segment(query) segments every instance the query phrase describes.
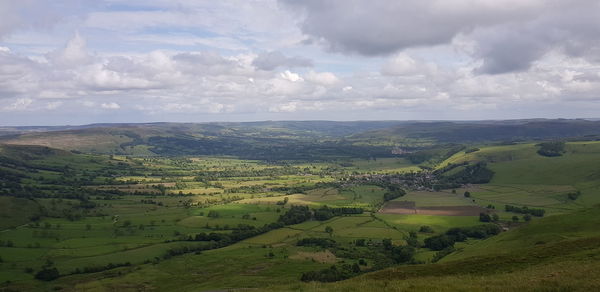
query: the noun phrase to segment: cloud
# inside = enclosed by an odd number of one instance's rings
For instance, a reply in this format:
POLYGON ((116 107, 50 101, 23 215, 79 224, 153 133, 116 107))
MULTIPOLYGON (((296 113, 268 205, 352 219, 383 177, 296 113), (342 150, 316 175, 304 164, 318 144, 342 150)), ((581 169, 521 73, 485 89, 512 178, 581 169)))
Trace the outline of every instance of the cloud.
POLYGON ((403 52, 391 56, 383 65, 381 69, 381 74, 389 76, 399 76, 422 75, 430 75, 434 74, 439 70, 437 65, 433 63, 422 60, 417 58, 417 59, 403 52))
POLYGON ((277 105, 269 107, 269 111, 272 112, 296 112, 298 108, 298 102, 288 102, 288 103, 277 105))
POLYGON ((292 82, 301 82, 305 80, 299 75, 299 74, 288 71, 290 70, 283 71, 285 72, 280 73, 280 77, 285 80, 292 82))
MULTIPOLYGON (((83 120, 188 120, 298 118, 378 119, 507 117, 564 113, 593 116, 600 107, 600 47, 598 43, 597 6, 594 1, 523 0, 373 1, 368 3, 356 0, 340 1, 194 1, 190 2, 110 0, 109 4, 83 8, 65 8, 76 20, 60 10, 53 29, 45 30, 19 15, 19 24, 0 27, 0 123, 63 120, 79 117, 83 120)), ((17 9, 37 9, 26 2, 17 9)))
POLYGON ((120 105, 114 102, 109 102, 107 103, 103 103, 99 106, 104 109, 108 109, 113 110, 120 109, 121 107, 120 105))
POLYGON ((20 98, 15 101, 9 105, 4 107, 3 109, 7 111, 21 111, 27 109, 33 102, 33 100, 28 98, 20 98))
POLYGON ((386 0, 366 2, 358 0, 339 1, 329 0, 309 0, 305 1, 279 0, 298 15, 300 29, 309 38, 309 42, 321 44, 331 51, 368 56, 390 55, 406 49, 450 44, 458 37, 465 37, 475 43, 473 57, 481 59, 482 65, 476 72, 483 74, 499 74, 529 69, 533 62, 539 59, 552 50, 560 50, 571 56, 599 59, 597 54, 600 50, 600 27, 597 19, 600 14, 600 2, 587 0, 566 1, 554 0, 547 1, 535 0, 522 0, 486 1, 463 0, 441 1, 434 0, 402 1, 386 0))
POLYGON ((305 78, 309 81, 318 84, 325 86, 332 86, 337 84, 341 81, 340 80, 336 75, 330 72, 319 72, 319 73, 312 71, 311 71, 307 73, 305 78))
POLYGON ((67 0, 62 3, 55 3, 55 1, 18 0, 20 1, 0 1, 0 41, 15 32, 32 29, 47 29, 53 26, 61 20, 69 9, 64 7, 76 6, 76 1, 67 0))
POLYGON ((488 26, 506 21, 535 15, 534 11, 542 5, 541 1, 471 1, 467 0, 447 1, 426 0, 422 1, 399 1, 387 0, 366 2, 358 0, 339 1, 329 0, 312 0, 304 1, 282 0, 281 2, 301 14, 300 29, 316 42, 323 42, 332 50, 342 52, 369 55, 383 55, 390 54, 402 49, 411 47, 436 45, 450 42, 455 35, 462 32, 468 32, 478 26, 488 26))
POLYGON ((279 67, 293 68, 296 67, 312 67, 313 65, 312 60, 308 59, 296 56, 297 57, 287 57, 278 51, 273 52, 268 52, 262 53, 255 58, 251 64, 260 70, 264 70, 268 71, 273 70, 279 67))
POLYGON ((85 39, 77 32, 71 40, 70 39, 64 48, 48 53, 47 57, 54 65, 66 67, 76 67, 91 62, 92 57, 88 53, 85 39))

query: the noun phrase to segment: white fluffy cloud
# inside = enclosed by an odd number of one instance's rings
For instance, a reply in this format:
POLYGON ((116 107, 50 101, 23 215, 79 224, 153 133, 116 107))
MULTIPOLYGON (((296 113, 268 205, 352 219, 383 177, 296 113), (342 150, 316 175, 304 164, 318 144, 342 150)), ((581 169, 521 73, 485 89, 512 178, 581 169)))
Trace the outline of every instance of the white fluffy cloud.
POLYGON ((334 1, 330 0, 284 1, 269 0, 208 2, 98 0, 95 5, 73 0, 35 6, 33 1, 24 1, 17 5, 0 4, 0 123, 26 123, 34 117, 43 123, 71 123, 70 117, 80 117, 79 121, 105 121, 176 120, 199 121, 206 120, 291 118, 350 119, 370 118, 383 119, 498 118, 543 116, 592 117, 600 108, 600 26, 596 16, 600 10, 596 1, 487 0, 417 1, 334 1), (52 17, 34 18, 46 9, 52 17), (66 11, 56 8, 72 3, 66 11), (62 39, 61 45, 48 39, 62 39))
POLYGON ((120 105, 114 102, 110 102, 106 103, 102 103, 100 106, 101 108, 106 109, 114 110, 122 108, 120 106, 120 105))

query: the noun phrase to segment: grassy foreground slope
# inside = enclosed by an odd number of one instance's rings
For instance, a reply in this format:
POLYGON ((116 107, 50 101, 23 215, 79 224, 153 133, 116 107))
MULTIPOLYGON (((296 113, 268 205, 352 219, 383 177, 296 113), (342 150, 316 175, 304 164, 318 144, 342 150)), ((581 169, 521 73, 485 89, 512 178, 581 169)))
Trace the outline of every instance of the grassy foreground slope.
POLYGON ((597 227, 600 223, 600 205, 570 214, 552 216, 531 222, 527 225, 466 247, 458 253, 449 256, 441 262, 435 264, 404 266, 378 271, 337 283, 325 284, 314 283, 283 287, 269 287, 274 291, 454 291, 594 291, 600 289, 600 277, 595 276, 600 264, 600 231, 597 227))

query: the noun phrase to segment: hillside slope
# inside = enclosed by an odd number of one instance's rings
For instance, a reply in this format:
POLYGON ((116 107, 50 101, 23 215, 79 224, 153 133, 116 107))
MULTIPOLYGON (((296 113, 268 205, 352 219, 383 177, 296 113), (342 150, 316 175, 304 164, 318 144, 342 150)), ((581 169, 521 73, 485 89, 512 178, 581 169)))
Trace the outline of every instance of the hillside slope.
POLYGON ((378 271, 344 281, 328 284, 313 283, 291 287, 270 287, 274 291, 445 291, 591 291, 600 289, 600 278, 593 276, 600 267, 600 231, 597 227, 600 222, 600 205, 593 208, 579 211, 572 214, 559 215, 541 219, 524 226, 466 247, 459 253, 449 256, 439 263, 422 265, 404 266, 378 271))

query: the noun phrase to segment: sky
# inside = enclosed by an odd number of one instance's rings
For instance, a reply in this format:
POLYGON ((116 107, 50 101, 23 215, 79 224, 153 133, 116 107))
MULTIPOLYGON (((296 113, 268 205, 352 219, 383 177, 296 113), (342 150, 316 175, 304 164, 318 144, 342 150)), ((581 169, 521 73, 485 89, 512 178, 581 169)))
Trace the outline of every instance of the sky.
POLYGON ((336 0, 234 0, 230 1, 136 0, 0 0, 0 125, 67 125, 115 122, 188 122, 286 120, 459 120, 537 118, 599 118, 600 109, 600 1, 594 0, 336 0))

